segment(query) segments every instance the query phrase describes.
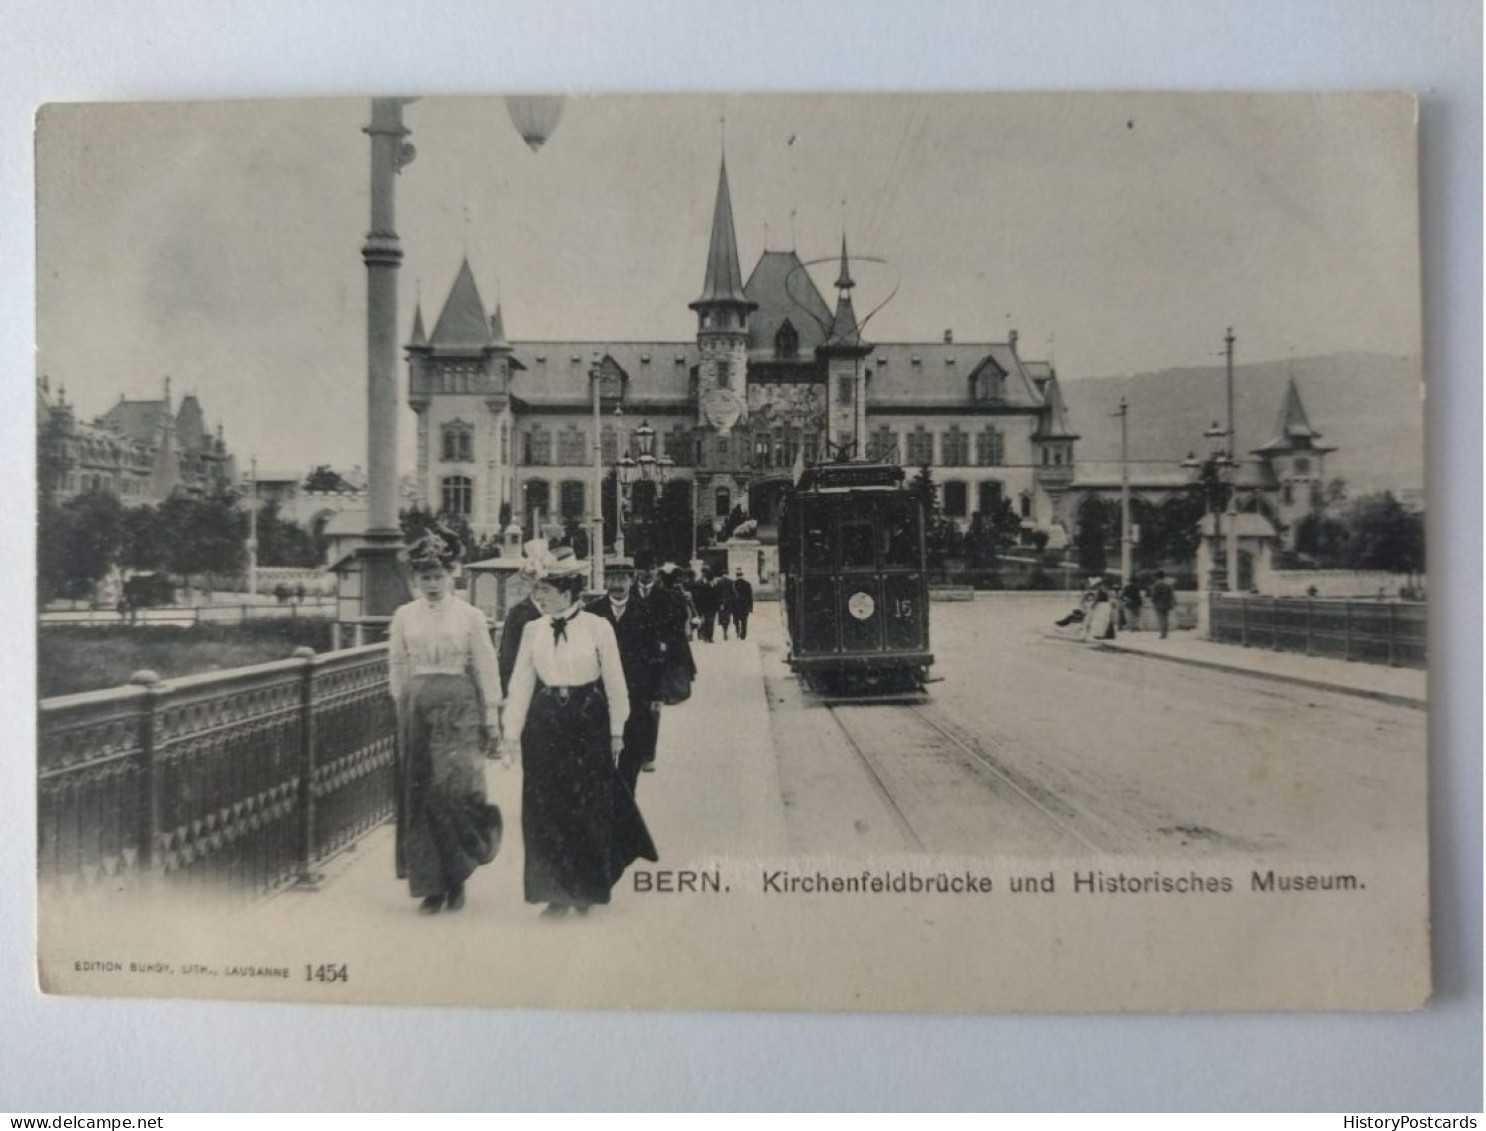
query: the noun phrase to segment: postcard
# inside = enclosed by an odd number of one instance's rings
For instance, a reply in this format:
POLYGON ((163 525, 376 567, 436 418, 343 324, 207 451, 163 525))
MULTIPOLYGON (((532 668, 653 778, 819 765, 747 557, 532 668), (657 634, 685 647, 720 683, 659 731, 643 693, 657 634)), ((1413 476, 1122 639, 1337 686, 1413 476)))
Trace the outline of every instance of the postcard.
POLYGON ((1425 621, 1427 617, 1416 99, 1406 94, 941 94, 520 97, 47 105, 37 115, 38 972, 47 993, 497 1007, 960 1012, 1415 1009, 1430 997, 1425 621))

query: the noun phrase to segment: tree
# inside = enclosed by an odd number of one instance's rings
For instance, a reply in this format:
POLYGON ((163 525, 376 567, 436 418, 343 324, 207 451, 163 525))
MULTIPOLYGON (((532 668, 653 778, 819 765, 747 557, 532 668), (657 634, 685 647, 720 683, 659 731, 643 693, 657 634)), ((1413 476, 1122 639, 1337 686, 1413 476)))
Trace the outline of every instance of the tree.
POLYGON ((116 497, 102 490, 90 490, 57 507, 48 509, 40 535, 39 564, 49 575, 44 589, 51 593, 76 599, 89 596, 95 586, 117 562, 123 541, 124 509, 116 497))
POLYGON ((1390 491, 1361 497, 1349 505, 1346 519, 1349 532, 1347 555, 1349 568, 1361 570, 1384 570, 1397 573, 1416 573, 1424 571, 1425 545, 1423 514, 1407 511, 1390 491))
POLYGON ((691 482, 684 479, 671 479, 664 484, 656 507, 654 552, 660 561, 687 562, 690 558, 692 530, 694 525, 691 482))
POLYGON ((124 512, 120 563, 128 568, 148 572, 163 571, 167 568, 168 554, 167 532, 160 511, 152 505, 142 505, 124 512))
POLYGON ((327 465, 318 465, 307 477, 304 484, 305 490, 320 492, 341 492, 353 490, 350 484, 338 473, 333 470, 327 465))
POLYGON ((931 468, 926 464, 920 467, 908 484, 906 489, 919 501, 924 518, 926 565, 931 570, 942 570, 948 554, 948 540, 947 522, 943 515, 938 496, 937 488, 933 480, 931 468))
POLYGON ((1095 495, 1087 495, 1078 506, 1075 545, 1080 571, 1090 576, 1103 574, 1107 570, 1109 545, 1112 539, 1117 539, 1120 519, 1117 506, 1095 495))
POLYGON ((278 501, 271 501, 260 506, 257 525, 258 561, 262 566, 312 568, 323 562, 323 549, 310 531, 280 516, 278 501))
POLYGON ((205 497, 175 495, 160 506, 160 519, 166 534, 166 564, 169 571, 190 580, 194 574, 237 574, 243 570, 248 525, 247 516, 238 508, 236 496, 229 492, 219 492, 205 497))

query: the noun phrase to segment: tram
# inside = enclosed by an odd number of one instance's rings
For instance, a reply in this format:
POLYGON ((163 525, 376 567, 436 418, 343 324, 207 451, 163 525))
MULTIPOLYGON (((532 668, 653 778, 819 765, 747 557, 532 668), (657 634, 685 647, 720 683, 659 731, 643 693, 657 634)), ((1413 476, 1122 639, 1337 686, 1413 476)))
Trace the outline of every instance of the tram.
POLYGON ((929 649, 928 596, 923 513, 918 499, 905 487, 903 469, 895 465, 853 462, 806 467, 784 502, 779 522, 779 550, 790 666, 808 687, 823 695, 866 700, 922 696, 934 657, 929 649))

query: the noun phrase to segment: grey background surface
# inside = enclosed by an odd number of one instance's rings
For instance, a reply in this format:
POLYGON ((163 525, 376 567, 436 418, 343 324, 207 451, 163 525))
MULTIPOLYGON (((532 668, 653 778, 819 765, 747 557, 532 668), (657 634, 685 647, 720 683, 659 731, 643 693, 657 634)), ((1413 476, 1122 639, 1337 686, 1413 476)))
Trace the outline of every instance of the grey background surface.
POLYGON ((522 90, 1095 89, 1414 89, 1420 94, 1433 652, 1432 763, 1436 1001, 1413 1016, 988 1017, 584 1014, 43 999, 32 978, 34 801, 28 511, 15 512, 0 562, 17 607, 0 660, 10 736, 0 786, 13 807, 0 835, 0 1110, 36 1112, 432 1108, 828 1108, 1480 1110, 1481 1102, 1481 10, 1469 0, 1310 3, 1276 0, 1213 3, 1097 2, 886 4, 554 4, 323 2, 314 13, 287 2, 208 6, 155 0, 109 10, 72 0, 13 4, 0 43, 0 130, 8 160, 0 166, 0 338, 10 410, 0 422, 11 483, 30 482, 33 285, 30 113, 40 101, 251 97, 522 90))

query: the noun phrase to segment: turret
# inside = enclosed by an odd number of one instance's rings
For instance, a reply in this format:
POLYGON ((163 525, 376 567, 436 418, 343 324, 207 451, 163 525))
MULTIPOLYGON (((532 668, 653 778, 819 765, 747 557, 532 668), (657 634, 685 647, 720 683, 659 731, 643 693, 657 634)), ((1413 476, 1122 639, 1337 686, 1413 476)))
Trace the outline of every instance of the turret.
POLYGON ((838 277, 835 283, 838 292, 837 305, 825 343, 817 348, 817 356, 824 361, 827 374, 829 406, 828 438, 834 448, 859 458, 865 454, 866 437, 867 369, 860 361, 875 348, 863 343, 851 296, 855 283, 851 276, 846 237, 843 232, 838 277))

